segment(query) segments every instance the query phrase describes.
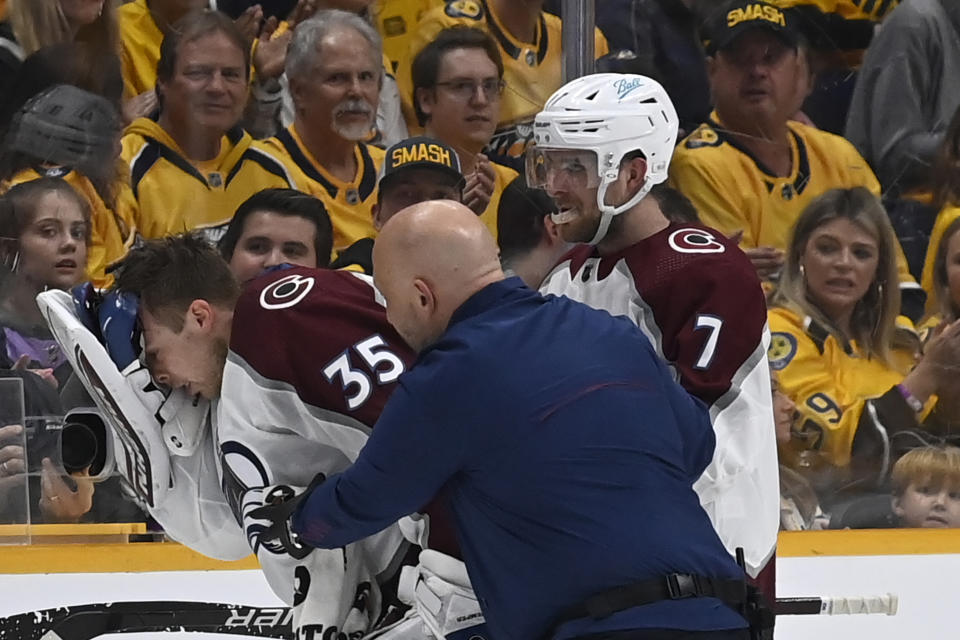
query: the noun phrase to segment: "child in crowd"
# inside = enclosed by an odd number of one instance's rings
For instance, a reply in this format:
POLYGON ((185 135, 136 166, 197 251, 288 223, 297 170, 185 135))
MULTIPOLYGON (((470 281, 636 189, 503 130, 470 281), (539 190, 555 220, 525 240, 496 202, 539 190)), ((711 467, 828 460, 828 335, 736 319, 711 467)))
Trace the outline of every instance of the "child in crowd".
POLYGON ((892 484, 893 488, 892 507, 901 527, 930 528, 947 528, 960 527, 960 447, 925 447, 912 450, 901 457, 894 466, 892 473, 892 484))

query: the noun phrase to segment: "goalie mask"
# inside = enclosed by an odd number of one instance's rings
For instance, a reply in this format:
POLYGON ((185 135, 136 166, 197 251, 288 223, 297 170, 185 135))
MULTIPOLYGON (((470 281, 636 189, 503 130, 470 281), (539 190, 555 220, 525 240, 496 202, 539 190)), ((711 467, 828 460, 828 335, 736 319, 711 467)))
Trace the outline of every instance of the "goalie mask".
MULTIPOLYGON (((605 237, 613 217, 633 207, 647 195, 652 187, 665 181, 678 132, 678 117, 670 99, 659 83, 640 75, 605 73, 581 77, 565 85, 552 95, 534 121, 534 147, 528 151, 526 162, 527 179, 530 186, 547 189, 564 187, 597 188, 596 203, 601 215, 599 226, 590 244, 597 244, 605 237), (638 152, 646 159, 647 167, 643 185, 627 201, 619 204, 606 204, 607 189, 618 179, 621 162, 632 152, 638 152)), ((552 217, 557 224, 569 223, 578 213, 563 209, 552 217)))

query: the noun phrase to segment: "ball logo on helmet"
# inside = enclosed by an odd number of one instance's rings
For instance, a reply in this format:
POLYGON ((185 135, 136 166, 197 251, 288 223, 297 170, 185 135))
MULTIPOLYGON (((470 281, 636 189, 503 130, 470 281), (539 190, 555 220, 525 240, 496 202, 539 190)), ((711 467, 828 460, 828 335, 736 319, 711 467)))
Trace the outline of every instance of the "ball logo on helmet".
POLYGON ((641 78, 622 78, 624 79, 619 79, 614 82, 614 87, 617 92, 618 99, 621 100, 640 87, 644 84, 641 78))

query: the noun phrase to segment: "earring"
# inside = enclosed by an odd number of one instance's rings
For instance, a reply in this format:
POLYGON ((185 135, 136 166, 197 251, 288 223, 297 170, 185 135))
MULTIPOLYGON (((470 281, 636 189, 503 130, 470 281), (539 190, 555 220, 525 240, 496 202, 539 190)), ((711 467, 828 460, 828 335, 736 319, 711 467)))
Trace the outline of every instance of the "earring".
POLYGON ((801 278, 805 279, 805 269, 803 264, 801 263, 799 266, 799 273, 801 277, 801 278))

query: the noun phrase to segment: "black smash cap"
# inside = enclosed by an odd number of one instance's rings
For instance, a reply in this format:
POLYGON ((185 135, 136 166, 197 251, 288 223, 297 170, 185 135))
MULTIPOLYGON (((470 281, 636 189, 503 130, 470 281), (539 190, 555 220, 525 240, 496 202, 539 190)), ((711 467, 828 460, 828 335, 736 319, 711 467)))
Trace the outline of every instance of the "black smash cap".
POLYGON ((719 5, 712 10, 703 27, 704 46, 708 55, 715 55, 717 51, 724 49, 742 34, 752 29, 763 28, 771 31, 792 48, 796 48, 798 44, 798 35, 792 24, 788 24, 788 17, 785 11, 767 2, 738 0, 719 5))
POLYGON ((458 156, 453 148, 436 139, 424 136, 417 136, 400 141, 387 149, 378 181, 381 185, 388 181, 399 172, 409 168, 420 168, 437 170, 450 176, 456 183, 462 187, 464 181, 458 156))

